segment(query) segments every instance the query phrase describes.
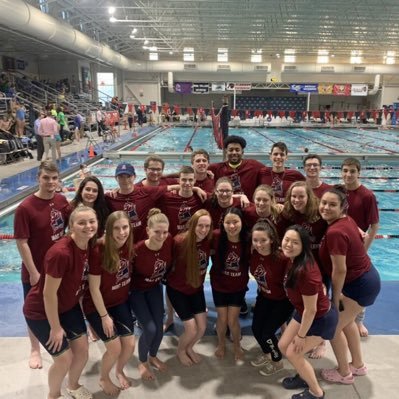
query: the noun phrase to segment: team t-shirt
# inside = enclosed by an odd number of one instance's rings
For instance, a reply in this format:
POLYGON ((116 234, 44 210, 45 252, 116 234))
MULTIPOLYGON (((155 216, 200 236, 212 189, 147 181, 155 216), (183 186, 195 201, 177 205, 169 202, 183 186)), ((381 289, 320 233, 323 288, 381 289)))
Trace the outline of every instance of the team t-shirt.
POLYGON ((317 198, 321 199, 321 198, 325 191, 326 191, 332 187, 332 186, 326 183, 322 182, 321 185, 315 188, 312 188, 313 192, 317 198))
POLYGON ((232 198, 232 205, 225 208, 222 208, 218 203, 216 199, 208 198, 202 206, 210 213, 213 224, 214 229, 218 229, 223 221, 225 215, 228 210, 232 207, 241 209, 241 202, 240 198, 232 198))
POLYGON ((364 246, 363 241, 355 221, 350 217, 343 217, 330 224, 321 243, 319 254, 321 262, 321 266, 324 273, 328 276, 332 276, 332 264, 330 255, 341 255, 346 256, 346 272, 345 283, 349 283, 362 275, 370 269, 371 265, 371 261, 364 246))
POLYGON ((205 179, 201 180, 196 180, 195 185, 193 186, 201 188, 203 190, 207 193, 212 193, 214 190, 215 180, 211 178, 207 175, 205 179))
MULTIPOLYGON (((67 225, 70 212, 70 208, 68 202, 64 196, 60 194, 55 194, 53 199, 48 200, 39 198, 34 193, 25 199, 16 209, 14 221, 14 235, 16 239, 26 239, 31 250, 33 261, 40 274, 43 269, 43 260, 49 248, 64 235, 64 231, 67 225)), ((29 274, 23 262, 22 263, 21 275, 23 283, 29 283, 29 274)))
POLYGON ((46 274, 56 279, 61 279, 61 283, 57 291, 58 305, 58 313, 61 314, 71 309, 79 303, 80 298, 84 293, 87 286, 89 267, 89 249, 80 250, 70 236, 65 236, 58 241, 50 248, 45 256, 44 263, 44 272, 38 284, 33 287, 29 292, 25 300, 23 311, 26 318, 34 320, 42 320, 47 318, 44 307, 43 292, 46 274))
POLYGON ((243 213, 245 222, 249 230, 251 230, 256 223, 261 222, 266 222, 266 220, 273 223, 276 226, 276 222, 270 214, 268 217, 265 217, 259 216, 256 210, 256 206, 252 203, 250 206, 243 209, 243 213))

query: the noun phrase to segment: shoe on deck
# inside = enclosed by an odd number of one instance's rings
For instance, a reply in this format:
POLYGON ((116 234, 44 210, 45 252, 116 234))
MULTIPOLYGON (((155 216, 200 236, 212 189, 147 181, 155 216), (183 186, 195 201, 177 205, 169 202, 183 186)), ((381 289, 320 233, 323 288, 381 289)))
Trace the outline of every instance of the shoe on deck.
POLYGON ((321 375, 323 379, 330 382, 339 383, 347 385, 349 385, 354 383, 354 378, 351 372, 346 376, 342 376, 338 371, 337 369, 324 369, 321 371, 321 375))
POLYGON ((350 366, 350 370, 353 376, 363 376, 367 375, 368 370, 366 365, 365 364, 361 367, 359 368, 355 368, 351 363, 350 366))
POLYGON ((255 367, 260 367, 265 365, 271 361, 270 357, 266 354, 265 353, 261 353, 258 357, 250 362, 251 365, 255 367))
POLYGON ((299 374, 294 375, 296 376, 291 377, 287 377, 283 379, 282 384, 285 389, 289 389, 289 390, 293 389, 308 388, 308 384, 299 376, 299 374))
POLYGON ((284 369, 284 367, 282 361, 278 361, 280 362, 270 362, 265 365, 262 369, 260 369, 259 373, 264 376, 270 376, 284 369))
POLYGON ((304 391, 298 394, 295 394, 291 396, 291 399, 323 399, 325 398, 325 394, 324 391, 322 396, 316 396, 312 394, 309 390, 310 389, 305 389, 304 391))

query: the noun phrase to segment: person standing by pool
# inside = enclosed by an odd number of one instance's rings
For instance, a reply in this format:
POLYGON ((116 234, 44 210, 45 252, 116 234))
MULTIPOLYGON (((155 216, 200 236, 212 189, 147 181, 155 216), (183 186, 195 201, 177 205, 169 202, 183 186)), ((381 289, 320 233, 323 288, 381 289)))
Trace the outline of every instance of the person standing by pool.
POLYGON ((357 225, 353 219, 347 215, 348 203, 344 188, 334 187, 326 191, 322 196, 319 209, 322 217, 328 224, 327 232, 321 244, 320 251, 321 266, 325 274, 331 278, 332 288, 332 301, 336 307, 340 307, 339 320, 335 335, 331 343, 338 365, 337 369, 326 369, 322 371, 322 376, 325 380, 345 384, 354 384, 354 376, 367 375, 367 368, 363 361, 361 350, 359 333, 355 321, 356 317, 364 308, 373 304, 380 291, 380 278, 378 272, 372 264, 357 225), (347 355, 349 349, 351 356, 351 363, 349 363, 347 355))
POLYGON ((308 154, 303 160, 304 172, 305 170, 306 183, 310 186, 314 193, 317 198, 321 198, 321 197, 325 190, 332 186, 326 183, 321 180, 320 175, 322 164, 322 160, 320 156, 316 154, 308 154))
MULTIPOLYGON (((46 252, 52 245, 64 235, 64 230, 68 220, 69 212, 69 205, 64 195, 56 193, 59 177, 59 171, 56 165, 49 161, 45 161, 40 164, 38 172, 38 180, 39 188, 37 192, 29 196, 17 207, 14 222, 14 234, 18 250, 22 260, 21 276, 24 294, 25 299, 31 289, 38 284, 43 268, 43 263, 46 252)), ((29 367, 33 369, 42 368, 42 362, 39 342, 29 329, 28 330, 31 346, 31 352, 29 362, 29 367)))
POLYGON ((84 386, 79 384, 80 377, 88 359, 88 343, 86 326, 80 304, 80 300, 87 286, 87 280, 89 268, 89 254, 91 246, 94 245, 97 228, 97 218, 93 209, 83 206, 75 209, 70 215, 68 236, 63 237, 49 249, 44 258, 42 275, 40 281, 30 291, 26 298, 23 310, 29 328, 52 357, 53 363, 48 370, 48 377, 49 393, 46 399, 58 399, 61 395, 61 387, 64 379, 68 373, 67 393, 74 398, 92 399, 92 395, 84 386))

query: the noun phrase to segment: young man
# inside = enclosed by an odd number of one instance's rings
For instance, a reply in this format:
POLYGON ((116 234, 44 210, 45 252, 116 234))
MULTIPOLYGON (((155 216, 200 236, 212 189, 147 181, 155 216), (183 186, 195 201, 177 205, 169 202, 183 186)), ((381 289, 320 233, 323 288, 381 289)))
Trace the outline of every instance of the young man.
POLYGON ((209 175, 208 170, 210 157, 208 152, 204 149, 200 149, 195 151, 191 155, 191 164, 194 170, 195 178, 195 186, 200 188, 207 193, 212 193, 214 188, 215 181, 214 178, 209 175))
POLYGON ((157 155, 151 155, 145 159, 144 164, 144 170, 146 177, 139 182, 134 185, 137 187, 153 186, 153 187, 172 184, 176 184, 177 180, 176 178, 163 176, 164 166, 165 168, 165 163, 162 158, 157 155))
POLYGON ((308 154, 303 160, 303 164, 307 183, 312 189, 315 195, 320 199, 324 192, 326 190, 332 186, 326 183, 325 183, 320 179, 320 175, 322 164, 322 160, 320 156, 316 154, 308 154))
POLYGON ((260 184, 266 184, 272 187, 275 194, 276 201, 279 203, 284 203, 287 190, 293 182, 300 181, 304 181, 305 177, 298 171, 285 168, 285 163, 288 157, 288 149, 285 143, 281 142, 277 142, 272 145, 270 155, 270 159, 272 163, 272 167, 264 167, 260 173, 260 184))
POLYGON ((218 163, 210 164, 208 169, 213 172, 215 182, 221 177, 228 177, 232 183, 234 193, 239 194, 245 194, 250 199, 252 199, 254 191, 259 184, 259 173, 265 166, 258 161, 251 159, 243 159, 244 151, 246 144, 245 139, 239 136, 230 135, 224 141, 224 147, 227 159, 227 161, 218 163))
MULTIPOLYGON (((376 198, 373 192, 361 184, 360 177, 361 163, 355 158, 346 158, 341 165, 341 176, 347 191, 348 209, 347 214, 354 219, 359 228, 365 233, 364 244, 367 251, 369 249, 377 233, 379 226, 379 215, 376 198)), ((358 315, 356 322, 360 335, 364 337, 368 336, 368 331, 364 324, 365 313, 363 312, 358 315)))
POLYGON ((171 192, 166 193, 163 197, 162 206, 161 208, 170 221, 169 231, 172 236, 185 231, 187 223, 193 214, 202 207, 203 200, 193 191, 195 183, 195 176, 194 169, 190 166, 184 166, 180 169, 179 176, 179 189, 177 193, 171 192))
MULTIPOLYGON (((38 176, 39 187, 37 192, 29 196, 20 204, 16 210, 14 222, 14 233, 18 250, 22 259, 22 267, 21 272, 24 295, 25 298, 32 287, 38 283, 43 267, 43 263, 46 252, 54 243, 64 235, 64 230, 67 225, 69 213, 69 206, 68 202, 64 196, 56 193, 59 180, 59 171, 56 165, 49 161, 43 161, 39 167, 38 176)), ((39 342, 28 328, 31 345, 31 353, 29 361, 29 367, 33 369, 42 368, 42 362, 39 342)))

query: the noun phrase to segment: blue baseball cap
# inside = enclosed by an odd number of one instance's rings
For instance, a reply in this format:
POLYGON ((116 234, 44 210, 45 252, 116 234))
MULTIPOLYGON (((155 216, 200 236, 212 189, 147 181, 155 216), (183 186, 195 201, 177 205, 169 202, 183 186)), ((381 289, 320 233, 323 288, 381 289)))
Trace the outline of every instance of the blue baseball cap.
POLYGON ((131 176, 135 176, 135 170, 133 166, 131 164, 127 163, 122 163, 118 165, 115 172, 115 176, 120 176, 118 175, 125 174, 131 176))

